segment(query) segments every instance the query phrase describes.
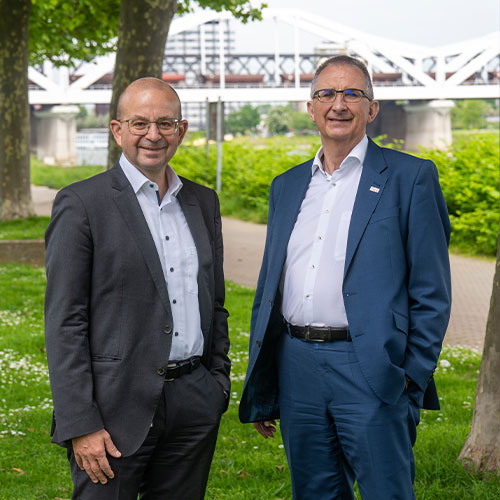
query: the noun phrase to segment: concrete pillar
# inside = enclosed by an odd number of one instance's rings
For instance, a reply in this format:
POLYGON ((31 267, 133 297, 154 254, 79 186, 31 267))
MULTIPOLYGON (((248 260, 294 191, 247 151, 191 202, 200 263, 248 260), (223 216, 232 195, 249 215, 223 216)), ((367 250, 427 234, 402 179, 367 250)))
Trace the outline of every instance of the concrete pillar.
POLYGON ((71 166, 77 164, 76 141, 76 122, 75 118, 79 111, 78 107, 74 105, 57 105, 47 109, 35 112, 37 119, 37 132, 36 136, 37 140, 36 151, 38 159, 48 164, 54 164, 71 166))
POLYGON ((379 101, 379 113, 373 122, 367 125, 367 134, 371 137, 386 136, 382 141, 383 144, 392 143, 396 141, 404 141, 406 134, 406 113, 403 106, 399 105, 394 101, 379 101))
POLYGON ((406 105, 404 108, 407 115, 406 126, 405 149, 410 150, 417 150, 419 146, 442 149, 446 149, 452 144, 451 122, 450 111, 454 104, 452 100, 434 100, 423 103, 406 105))

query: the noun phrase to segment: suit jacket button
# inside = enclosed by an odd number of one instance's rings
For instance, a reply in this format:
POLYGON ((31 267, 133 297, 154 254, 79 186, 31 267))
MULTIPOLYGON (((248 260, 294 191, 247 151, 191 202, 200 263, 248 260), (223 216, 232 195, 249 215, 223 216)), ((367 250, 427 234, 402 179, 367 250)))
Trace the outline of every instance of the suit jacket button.
POLYGON ((170 325, 166 325, 164 329, 164 333, 168 335, 170 335, 172 332, 172 326, 170 325))
POLYGON ((262 341, 258 340, 257 339, 256 344, 260 349, 261 345, 261 342, 262 341))
POLYGON ((157 369, 157 374, 161 376, 164 376, 165 374, 166 373, 164 368, 161 367, 157 369))
POLYGON ((269 300, 269 305, 272 306, 273 305, 273 301, 271 300, 269 300))

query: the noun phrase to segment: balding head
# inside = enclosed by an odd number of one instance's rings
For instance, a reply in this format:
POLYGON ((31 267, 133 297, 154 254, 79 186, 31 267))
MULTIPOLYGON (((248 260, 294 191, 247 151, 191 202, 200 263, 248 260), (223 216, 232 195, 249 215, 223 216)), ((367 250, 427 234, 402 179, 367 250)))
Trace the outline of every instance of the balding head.
POLYGON ((111 120, 110 127, 117 144, 121 147, 126 158, 148 178, 160 184, 165 181, 165 168, 181 143, 188 128, 187 120, 181 120, 181 107, 178 95, 171 86, 161 80, 154 78, 142 78, 133 82, 124 90, 119 99, 117 111, 117 119, 111 120), (168 121, 169 127, 164 126, 168 121))
POLYGON ((159 91, 165 93, 165 98, 174 102, 177 110, 177 114, 176 118, 180 119, 182 118, 181 107, 181 103, 177 93, 172 86, 158 78, 150 77, 145 77, 136 80, 129 84, 122 93, 119 98, 117 106, 117 120, 123 119, 126 112, 128 102, 131 97, 141 93, 153 90, 159 91))

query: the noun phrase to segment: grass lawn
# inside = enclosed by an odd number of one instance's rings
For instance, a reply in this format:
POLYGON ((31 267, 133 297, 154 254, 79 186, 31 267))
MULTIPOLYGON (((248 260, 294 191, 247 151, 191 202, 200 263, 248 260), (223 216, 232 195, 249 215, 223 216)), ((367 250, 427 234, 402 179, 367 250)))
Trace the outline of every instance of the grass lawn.
POLYGON ((43 239, 46 228, 51 218, 47 216, 40 216, 38 217, 31 217, 24 219, 17 219, 6 221, 0 221, 0 240, 14 240, 43 239))
POLYGON ((39 161, 36 157, 32 157, 30 164, 31 183, 38 186, 44 186, 55 189, 60 189, 72 183, 92 176, 105 171, 105 166, 85 166, 65 167, 46 165, 39 161))
MULTIPOLYGON (((43 268, 18 265, 0 265, 0 403, 0 500, 69 499, 71 495, 71 482, 64 450, 50 443, 51 398, 45 359, 43 332, 43 298, 45 281, 43 268)), ((228 282, 227 287, 227 306, 230 311, 231 358, 233 362, 231 403, 228 411, 223 417, 206 498, 212 500, 271 500, 292 498, 285 455, 280 438, 265 441, 250 426, 239 424, 237 412, 247 361, 249 317, 253 291, 228 282)), ((469 430, 480 355, 470 350, 445 348, 436 375, 442 406, 441 412, 424 412, 415 451, 417 464, 416 496, 418 500, 492 500, 500 498, 500 477, 491 475, 471 475, 455 462, 469 430)))

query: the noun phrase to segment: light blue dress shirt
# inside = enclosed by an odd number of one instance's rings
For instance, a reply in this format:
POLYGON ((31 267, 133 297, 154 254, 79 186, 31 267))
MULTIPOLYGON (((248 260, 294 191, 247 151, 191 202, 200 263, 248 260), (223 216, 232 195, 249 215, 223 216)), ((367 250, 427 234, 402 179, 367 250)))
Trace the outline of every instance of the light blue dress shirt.
POLYGON ((204 340, 201 328, 197 283, 198 267, 198 259, 197 250, 185 217, 176 196, 182 188, 182 182, 172 168, 168 165, 166 170, 168 189, 163 199, 159 200, 158 185, 149 179, 128 161, 123 154, 120 158, 120 165, 135 192, 157 250, 167 286, 173 318, 173 331, 171 348, 169 359, 178 361, 187 359, 193 356, 201 356, 203 352, 204 340))

